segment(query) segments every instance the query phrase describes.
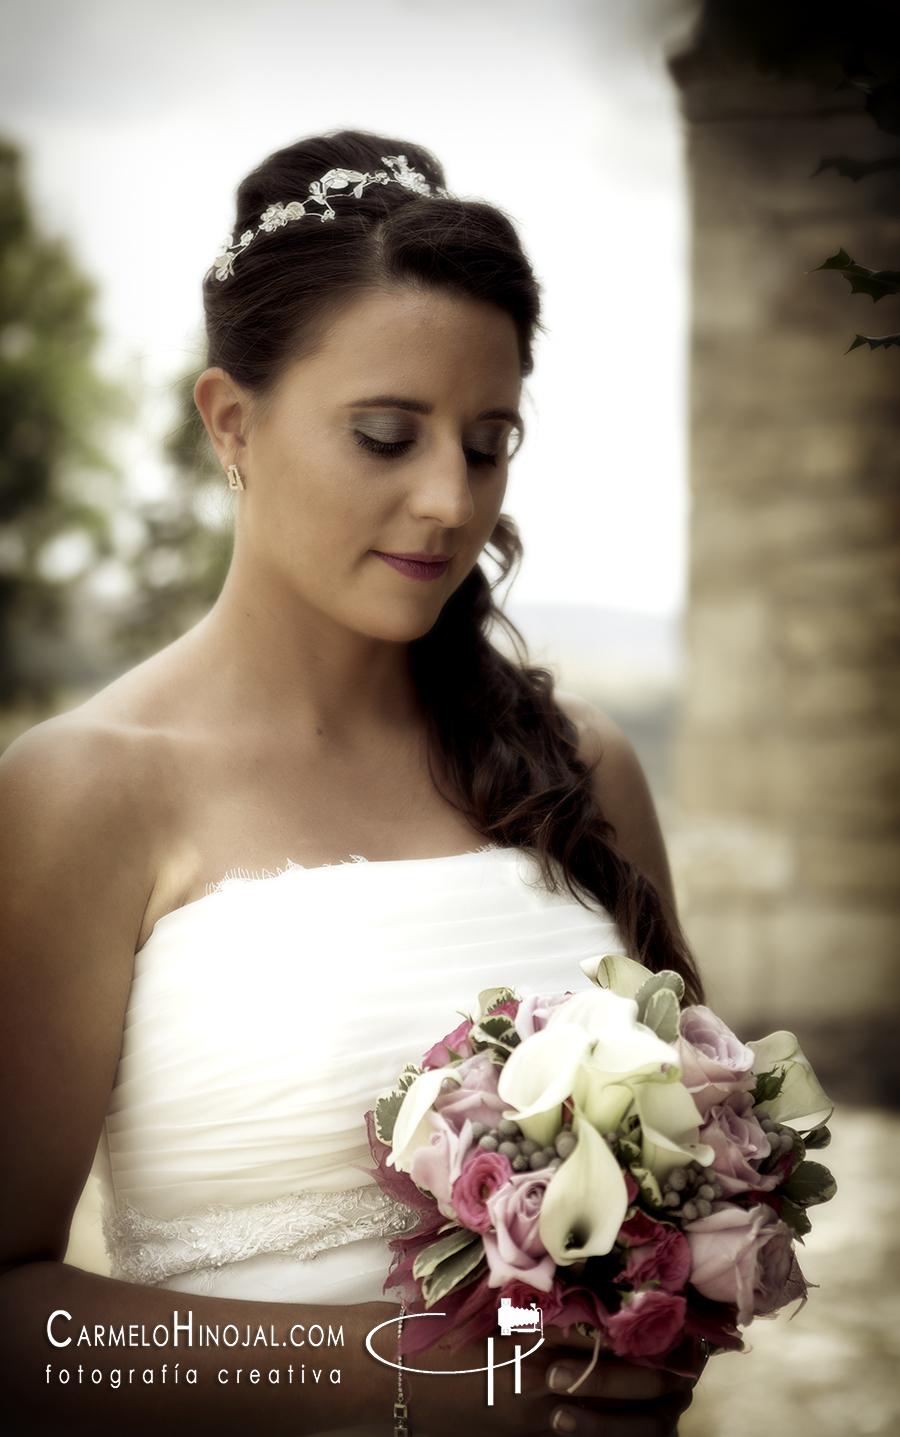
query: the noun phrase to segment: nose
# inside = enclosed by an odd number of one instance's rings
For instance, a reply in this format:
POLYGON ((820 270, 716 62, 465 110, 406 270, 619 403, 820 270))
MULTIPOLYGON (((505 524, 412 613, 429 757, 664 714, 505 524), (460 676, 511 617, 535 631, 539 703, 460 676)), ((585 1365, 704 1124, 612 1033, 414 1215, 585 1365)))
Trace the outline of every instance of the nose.
POLYGON ((442 446, 423 463, 416 477, 409 499, 410 512, 416 519, 426 519, 451 529, 461 527, 473 517, 475 507, 470 483, 468 465, 462 447, 458 444, 442 446))

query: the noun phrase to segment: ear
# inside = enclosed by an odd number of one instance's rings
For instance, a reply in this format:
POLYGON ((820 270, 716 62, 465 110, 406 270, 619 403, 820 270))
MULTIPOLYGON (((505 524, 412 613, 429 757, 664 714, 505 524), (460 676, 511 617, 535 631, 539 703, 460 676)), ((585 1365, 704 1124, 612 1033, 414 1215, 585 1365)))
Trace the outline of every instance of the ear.
POLYGON ((222 368, 210 368, 201 375, 194 388, 194 399, 224 470, 239 462, 245 442, 244 436, 249 416, 249 396, 222 368))

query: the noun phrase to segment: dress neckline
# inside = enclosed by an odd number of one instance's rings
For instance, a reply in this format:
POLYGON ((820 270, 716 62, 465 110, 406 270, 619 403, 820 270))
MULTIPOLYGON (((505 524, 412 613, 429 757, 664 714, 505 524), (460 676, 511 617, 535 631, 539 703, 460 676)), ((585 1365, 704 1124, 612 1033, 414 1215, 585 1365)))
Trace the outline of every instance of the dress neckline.
POLYGON ((288 858, 283 868, 277 868, 274 872, 266 869, 255 871, 239 868, 228 871, 221 880, 207 885, 207 892, 159 917, 141 947, 136 950, 135 956, 144 952, 160 926, 176 916, 206 903, 235 888, 276 881, 294 873, 316 873, 328 870, 338 870, 365 867, 391 867, 403 865, 430 865, 455 862, 463 859, 501 853, 518 855, 519 849, 492 844, 488 844, 477 849, 455 854, 416 858, 370 860, 362 855, 349 854, 348 859, 336 864, 301 865, 288 858))

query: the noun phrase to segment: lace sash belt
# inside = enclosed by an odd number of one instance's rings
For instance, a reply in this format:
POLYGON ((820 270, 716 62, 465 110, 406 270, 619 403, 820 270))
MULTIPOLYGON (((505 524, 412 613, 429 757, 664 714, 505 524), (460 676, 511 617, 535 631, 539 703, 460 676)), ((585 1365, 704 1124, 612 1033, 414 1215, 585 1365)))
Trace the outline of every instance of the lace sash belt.
POLYGON ((156 1285, 177 1276, 215 1269, 267 1253, 282 1253, 298 1260, 308 1260, 323 1251, 373 1237, 389 1239, 412 1230, 418 1214, 389 1198, 373 1185, 335 1192, 302 1191, 271 1200, 239 1207, 212 1203, 169 1221, 149 1216, 127 1203, 103 1214, 103 1231, 114 1277, 143 1285, 156 1285))

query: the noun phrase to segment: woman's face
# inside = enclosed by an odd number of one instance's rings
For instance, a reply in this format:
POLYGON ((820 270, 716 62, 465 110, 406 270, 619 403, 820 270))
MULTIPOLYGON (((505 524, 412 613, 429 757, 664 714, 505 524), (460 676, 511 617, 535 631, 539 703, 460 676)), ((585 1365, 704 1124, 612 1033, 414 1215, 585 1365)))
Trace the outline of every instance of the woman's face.
POLYGON ((247 486, 239 501, 238 555, 253 564, 259 580, 355 631, 378 639, 406 642, 429 631, 447 599, 474 566, 498 519, 506 486, 510 435, 519 422, 520 362, 516 331, 511 316, 490 304, 431 291, 372 291, 341 310, 314 353, 293 363, 244 432, 238 463, 247 486))

